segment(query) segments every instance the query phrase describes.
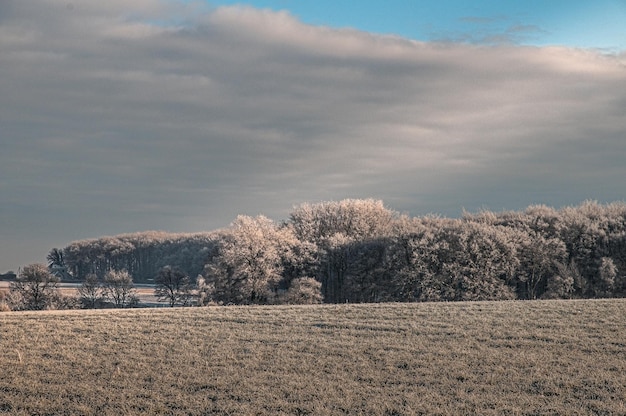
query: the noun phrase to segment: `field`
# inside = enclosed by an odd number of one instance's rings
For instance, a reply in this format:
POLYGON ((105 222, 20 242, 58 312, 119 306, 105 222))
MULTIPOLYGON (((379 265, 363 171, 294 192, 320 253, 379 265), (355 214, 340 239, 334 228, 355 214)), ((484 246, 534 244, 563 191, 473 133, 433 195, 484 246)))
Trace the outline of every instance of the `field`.
POLYGON ((141 414, 185 415, 347 415, 452 415, 469 414, 496 415, 626 415, 626 300, 502 302, 194 308, 0 313, 0 413, 15 415, 118 415, 141 414))

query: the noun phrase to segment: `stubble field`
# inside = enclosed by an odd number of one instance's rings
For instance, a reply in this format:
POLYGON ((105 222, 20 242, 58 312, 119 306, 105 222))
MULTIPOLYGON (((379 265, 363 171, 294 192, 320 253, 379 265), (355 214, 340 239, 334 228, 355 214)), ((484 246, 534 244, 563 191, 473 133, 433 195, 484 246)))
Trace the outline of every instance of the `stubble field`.
POLYGON ((119 415, 142 414, 183 415, 419 415, 448 415, 471 414, 494 415, 626 415, 626 300, 499 302, 196 308, 0 313, 0 414, 23 415, 119 415))

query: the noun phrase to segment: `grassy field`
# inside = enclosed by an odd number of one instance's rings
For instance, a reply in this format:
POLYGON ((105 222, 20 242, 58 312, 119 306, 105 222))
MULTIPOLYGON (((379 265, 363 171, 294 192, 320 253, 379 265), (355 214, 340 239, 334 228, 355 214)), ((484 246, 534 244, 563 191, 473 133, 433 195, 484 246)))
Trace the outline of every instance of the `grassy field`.
POLYGON ((591 415, 626 415, 626 300, 502 302, 195 308, 0 313, 0 414, 23 415, 105 415, 153 414, 174 415, 419 415, 591 415))

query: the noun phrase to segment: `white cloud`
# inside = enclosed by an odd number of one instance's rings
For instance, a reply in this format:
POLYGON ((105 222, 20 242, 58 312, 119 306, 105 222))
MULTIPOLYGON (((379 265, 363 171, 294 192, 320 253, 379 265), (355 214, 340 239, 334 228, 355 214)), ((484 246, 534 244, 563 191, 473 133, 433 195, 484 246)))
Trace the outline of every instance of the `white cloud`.
POLYGON ((75 238, 159 228, 175 231, 192 231, 226 226, 239 212, 285 218, 294 203, 350 197, 379 197, 392 207, 418 215, 434 210, 451 216, 464 208, 518 209, 532 203, 569 204, 589 198, 616 200, 626 195, 625 141, 626 70, 623 56, 571 49, 422 43, 394 37, 305 25, 286 13, 233 6, 200 13, 201 5, 152 1, 78 2, 13 0, 0 4, 0 112, 2 152, 0 156, 0 235, 29 238, 62 245, 75 238))

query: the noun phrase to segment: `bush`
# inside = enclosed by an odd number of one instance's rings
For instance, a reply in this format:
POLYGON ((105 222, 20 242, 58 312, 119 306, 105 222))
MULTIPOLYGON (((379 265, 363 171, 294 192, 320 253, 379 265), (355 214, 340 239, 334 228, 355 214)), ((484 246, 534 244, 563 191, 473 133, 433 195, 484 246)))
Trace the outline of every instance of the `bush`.
POLYGON ((7 312, 11 311, 11 309, 7 302, 6 297, 6 295, 4 291, 0 291, 0 312, 7 312))
POLYGON ((66 296, 60 295, 55 298, 52 304, 52 309, 66 310, 75 309, 80 309, 82 305, 81 300, 73 296, 66 296))
POLYGON ((317 304, 322 303, 323 299, 321 291, 321 283, 312 278, 304 277, 306 278, 297 278, 293 280, 288 290, 280 298, 280 303, 295 304, 317 304))

